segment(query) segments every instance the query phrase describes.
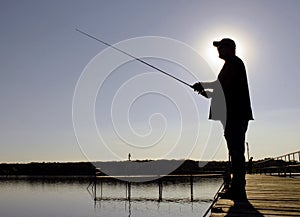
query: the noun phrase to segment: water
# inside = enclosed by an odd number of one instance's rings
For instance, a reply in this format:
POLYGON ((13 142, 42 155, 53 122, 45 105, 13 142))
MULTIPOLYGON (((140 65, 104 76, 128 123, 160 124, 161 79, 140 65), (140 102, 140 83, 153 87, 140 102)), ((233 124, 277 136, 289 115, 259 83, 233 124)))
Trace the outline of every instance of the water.
POLYGON ((126 184, 119 182, 102 182, 102 187, 98 182, 96 194, 99 200, 95 201, 94 186, 87 188, 90 180, 78 179, 50 179, 45 180, 41 179, 0 179, 0 216, 3 217, 104 217, 158 217, 201 216, 210 204, 214 195, 222 181, 220 178, 196 178, 193 184, 193 201, 191 201, 191 190, 189 181, 181 181, 163 182, 162 202, 158 201, 158 183, 134 184, 131 185, 131 201, 126 200, 126 184))

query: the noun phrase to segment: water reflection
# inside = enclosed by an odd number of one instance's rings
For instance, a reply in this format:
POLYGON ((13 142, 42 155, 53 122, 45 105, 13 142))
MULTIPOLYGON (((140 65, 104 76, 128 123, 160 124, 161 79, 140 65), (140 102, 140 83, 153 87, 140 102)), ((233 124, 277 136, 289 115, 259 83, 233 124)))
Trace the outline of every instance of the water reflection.
MULTIPOLYGON (((100 204, 100 209, 102 203, 106 201, 124 201, 128 212, 128 216, 131 216, 131 211, 132 203, 136 204, 139 203, 152 202, 152 204, 157 201, 157 212, 159 212, 160 205, 167 204, 170 206, 172 204, 178 205, 185 204, 185 206, 190 205, 191 210, 193 213, 193 207, 194 203, 203 204, 208 204, 212 202, 213 195, 222 181, 220 178, 208 178, 189 176, 191 177, 169 177, 159 180, 146 183, 116 182, 112 185, 113 182, 103 179, 95 179, 94 182, 89 185, 88 190, 90 194, 94 199, 95 203, 95 207, 97 207, 97 203, 100 204)), ((145 210, 150 210, 146 206, 145 210)))
POLYGON ((156 216, 166 217, 170 216, 174 217, 185 216, 200 216, 206 209, 209 205, 213 196, 223 179, 207 178, 198 178, 193 181, 193 193, 191 190, 191 185, 189 180, 166 180, 162 182, 162 197, 160 202, 159 197, 159 187, 157 182, 147 183, 131 183, 130 190, 130 200, 128 200, 128 183, 115 181, 98 181, 94 189, 92 180, 85 178, 78 179, 72 178, 49 179, 39 178, 30 178, 11 179, 0 179, 0 216, 12 217, 24 217, 28 216, 32 217, 47 216, 71 216, 75 217, 84 216, 100 216, 111 217, 128 216, 132 217, 141 216, 149 217, 156 216), (95 200, 95 193, 98 198, 95 200), (91 194, 87 193, 89 189, 91 194), (194 195, 191 199, 191 193, 194 195))

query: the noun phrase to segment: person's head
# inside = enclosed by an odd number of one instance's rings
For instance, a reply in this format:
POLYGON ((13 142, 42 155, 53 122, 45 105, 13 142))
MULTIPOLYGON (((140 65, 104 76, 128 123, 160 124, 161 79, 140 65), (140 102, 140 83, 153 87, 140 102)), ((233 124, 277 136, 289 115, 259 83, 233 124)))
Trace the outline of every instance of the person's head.
POLYGON ((217 47, 219 54, 219 58, 226 60, 227 59, 233 56, 235 56, 236 45, 234 41, 233 40, 228 38, 225 38, 220 41, 214 41, 213 44, 216 48, 217 47))

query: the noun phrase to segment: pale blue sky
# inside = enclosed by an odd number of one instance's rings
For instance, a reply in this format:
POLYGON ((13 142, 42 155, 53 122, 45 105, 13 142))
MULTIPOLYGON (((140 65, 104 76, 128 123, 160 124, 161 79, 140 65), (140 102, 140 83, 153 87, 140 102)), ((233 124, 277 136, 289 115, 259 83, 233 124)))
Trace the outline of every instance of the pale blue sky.
MULTIPOLYGON (((237 43, 237 53, 244 61, 247 69, 255 121, 250 123, 247 139, 250 145, 250 153, 256 159, 278 155, 299 150, 300 133, 300 103, 298 99, 300 75, 299 76, 300 1, 294 0, 218 1, 47 1, 21 1, 1 0, 0 5, 0 77, 0 98, 1 102, 0 113, 0 145, 1 149, 0 162, 63 161, 79 161, 86 160, 77 143, 72 124, 72 100, 76 84, 84 68, 92 58, 106 47, 76 32, 74 28, 80 28, 111 43, 116 43, 133 37, 150 36, 168 37, 184 42, 196 50, 205 58, 216 75, 220 69, 222 64, 212 46, 212 41, 224 37, 232 37, 237 43)), ((178 118, 172 115, 177 113, 171 103, 161 104, 162 98, 149 95, 143 103, 137 101, 130 114, 133 124, 142 133, 147 132, 149 114, 167 111, 167 118, 172 129, 176 134, 178 118), (161 105, 151 108, 149 102, 161 105)), ((122 73, 129 72, 118 79, 118 70, 109 79, 103 88, 108 94, 102 99, 101 93, 97 101, 97 118, 101 122, 101 115, 105 115, 105 110, 118 86, 130 78, 131 73, 135 74, 149 72, 146 68, 132 62, 122 73)), ((201 124, 206 124, 208 102, 190 91, 201 110, 201 124)), ((228 156, 224 141, 213 158, 219 160, 224 160, 228 156)), ((159 151, 155 153, 132 153, 134 159, 159 158, 159 151)), ((178 76, 181 69, 172 65, 162 64, 158 61, 152 60, 152 62, 164 67, 169 72, 178 76)), ((125 159, 128 151, 121 143, 112 147, 124 154, 119 157, 125 159)), ((190 158, 201 160, 197 146, 190 158)), ((187 74, 180 77, 190 82, 195 82, 187 74)), ((106 135, 110 140, 111 128, 99 128, 108 131, 106 135)), ((159 128, 162 124, 161 119, 152 124, 159 128)), ((109 160, 104 154, 99 156, 99 160, 109 160)), ((181 158, 181 153, 177 152, 176 157, 181 158)))

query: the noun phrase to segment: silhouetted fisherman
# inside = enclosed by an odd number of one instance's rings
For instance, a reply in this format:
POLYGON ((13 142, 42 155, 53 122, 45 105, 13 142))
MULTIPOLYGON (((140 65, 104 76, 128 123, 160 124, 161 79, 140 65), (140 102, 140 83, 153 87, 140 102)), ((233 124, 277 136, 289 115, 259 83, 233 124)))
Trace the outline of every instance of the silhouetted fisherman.
POLYGON ((245 184, 246 186, 245 176, 246 172, 244 155, 245 151, 245 136, 248 126, 248 121, 253 120, 247 77, 245 67, 243 61, 235 55, 236 46, 234 41, 227 38, 225 38, 220 41, 214 41, 213 44, 217 49, 219 53, 219 57, 225 61, 216 81, 210 82, 203 82, 195 83, 192 87, 202 95, 207 98, 211 98, 211 105, 209 119, 221 121, 224 129, 224 134, 231 159, 231 168, 232 178, 229 189, 220 197, 231 199, 246 199, 245 184))

